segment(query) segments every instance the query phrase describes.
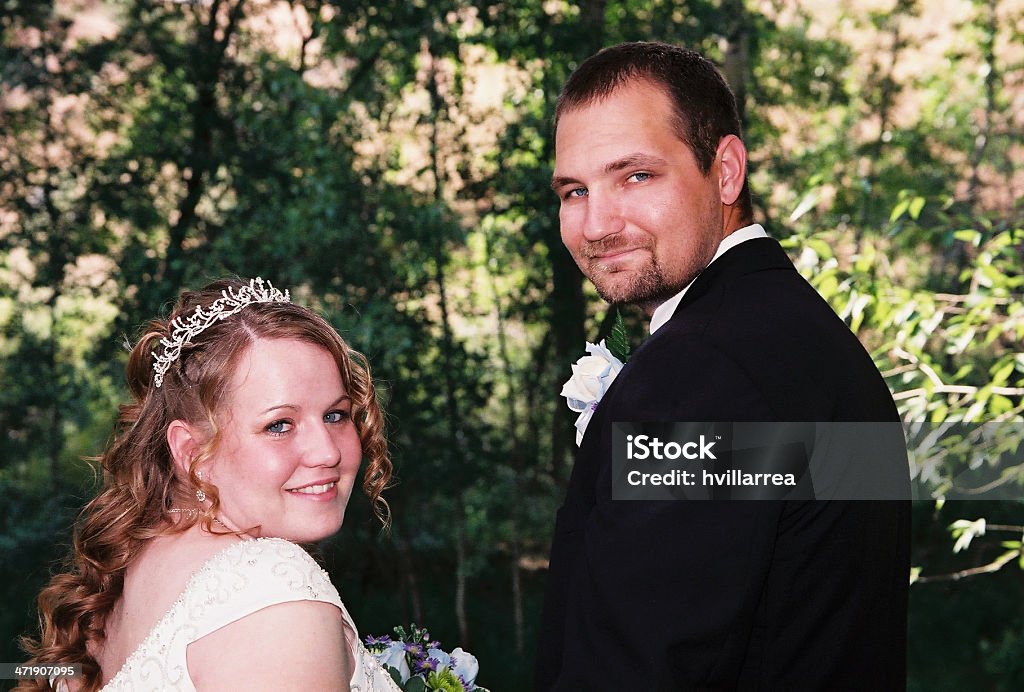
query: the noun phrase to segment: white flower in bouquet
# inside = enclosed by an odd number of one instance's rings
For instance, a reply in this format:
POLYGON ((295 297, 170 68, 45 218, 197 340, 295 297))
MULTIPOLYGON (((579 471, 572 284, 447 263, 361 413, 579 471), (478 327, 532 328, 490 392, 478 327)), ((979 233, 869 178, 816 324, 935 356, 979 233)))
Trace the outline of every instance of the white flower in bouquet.
POLYGON ((412 674, 407 660, 405 643, 401 641, 392 641, 383 652, 376 655, 381 664, 386 669, 390 667, 397 670, 402 684, 406 683, 412 674))
POLYGON ((477 658, 473 655, 460 647, 456 647, 452 652, 450 656, 450 664, 454 673, 468 685, 475 688, 475 680, 479 672, 479 664, 477 658))

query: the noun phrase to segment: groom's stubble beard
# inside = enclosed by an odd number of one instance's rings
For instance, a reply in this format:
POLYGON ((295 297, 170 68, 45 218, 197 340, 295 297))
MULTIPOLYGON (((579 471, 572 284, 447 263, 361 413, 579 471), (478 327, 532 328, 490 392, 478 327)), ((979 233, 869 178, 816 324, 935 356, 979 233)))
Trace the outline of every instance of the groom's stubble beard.
POLYGON ((664 272, 656 260, 652 260, 648 265, 633 275, 625 286, 613 288, 592 280, 600 297, 607 302, 614 305, 625 304, 637 305, 643 309, 652 304, 660 304, 680 290, 682 286, 677 289, 665 280, 664 272))
POLYGON ((710 263, 722 239, 722 209, 717 196, 709 196, 702 208, 697 209, 675 229, 667 232, 665 228, 639 233, 619 233, 586 243, 581 246, 578 261, 581 270, 594 285, 600 297, 613 305, 627 304, 636 306, 649 313, 690 284, 710 263), (641 266, 633 271, 626 281, 616 280, 615 275, 621 272, 612 272, 601 265, 600 255, 624 248, 646 249, 649 259, 641 266), (658 240, 673 232, 682 234, 690 241, 675 254, 667 256, 658 252, 658 240))
POLYGON ((700 270, 694 271, 692 277, 688 271, 682 282, 670 282, 651 245, 637 246, 650 252, 649 261, 641 267, 631 271, 631 275, 624 285, 609 278, 620 272, 610 273, 601 266, 601 261, 595 257, 628 244, 614 237, 588 243, 581 248, 581 256, 586 265, 580 268, 594 286, 600 298, 613 305, 635 305, 644 310, 651 309, 664 302, 683 289, 700 270))

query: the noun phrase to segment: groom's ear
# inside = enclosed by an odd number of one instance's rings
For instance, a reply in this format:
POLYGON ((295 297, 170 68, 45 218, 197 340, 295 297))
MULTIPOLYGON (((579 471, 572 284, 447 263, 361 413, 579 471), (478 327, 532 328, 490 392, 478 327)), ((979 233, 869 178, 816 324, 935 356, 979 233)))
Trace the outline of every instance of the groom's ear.
POLYGON ((744 144, 737 136, 729 134, 721 139, 716 153, 716 161, 718 165, 720 196, 721 202, 726 205, 732 205, 736 203, 743 188, 746 174, 747 154, 744 144))
POLYGON ((167 441, 175 466, 184 478, 189 474, 191 462, 198 454, 201 448, 201 440, 196 429, 183 420, 176 419, 168 427, 166 434, 167 441))

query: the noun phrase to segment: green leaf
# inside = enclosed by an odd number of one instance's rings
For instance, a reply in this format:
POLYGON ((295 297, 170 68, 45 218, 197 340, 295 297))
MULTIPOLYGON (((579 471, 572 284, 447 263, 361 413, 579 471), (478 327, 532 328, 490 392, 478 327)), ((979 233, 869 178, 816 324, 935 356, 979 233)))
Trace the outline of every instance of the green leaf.
POLYGON ((804 243, 804 245, 812 249, 822 261, 834 257, 834 249, 826 242, 819 238, 809 238, 804 243))
POLYGON ((391 666, 385 666, 385 669, 392 678, 397 685, 401 688, 402 686, 400 673, 395 667, 391 666))
POLYGON ((421 678, 417 677, 413 677, 409 679, 404 688, 404 692, 423 692, 427 689, 425 681, 421 678))
POLYGON ((629 339, 621 312, 617 311, 614 325, 606 341, 606 346, 613 355, 624 363, 628 360, 630 353, 629 339))
POLYGON ((905 198, 905 199, 900 200, 892 210, 889 218, 889 222, 892 223, 899 219, 907 210, 910 204, 910 200, 905 198))
POLYGON ((814 187, 809 190, 804 195, 796 207, 789 216, 789 221, 794 222, 816 206, 821 196, 821 187, 814 187))
POLYGON ((1004 396, 994 393, 989 402, 991 415, 999 415, 1014 410, 1014 404, 1012 400, 1004 396))
POLYGON ((1011 360, 999 366, 992 374, 991 379, 991 384, 996 385, 1001 385, 1007 382, 1011 373, 1015 370, 1016 364, 1014 360, 1011 360))
POLYGON ((917 220, 925 204, 925 197, 916 197, 910 202, 909 209, 909 214, 912 219, 917 220))
POLYGON ((974 245, 976 247, 980 245, 981 235, 979 232, 972 229, 957 230, 953 235, 955 239, 974 245))

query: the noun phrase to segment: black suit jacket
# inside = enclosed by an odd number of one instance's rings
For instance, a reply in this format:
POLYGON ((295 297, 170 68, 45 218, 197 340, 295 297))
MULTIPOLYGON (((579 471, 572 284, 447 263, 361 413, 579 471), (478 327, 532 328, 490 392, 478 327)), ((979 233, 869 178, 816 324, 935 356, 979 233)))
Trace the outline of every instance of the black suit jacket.
POLYGON ((909 550, 909 501, 612 501, 611 496, 611 423, 625 421, 899 421, 891 395, 871 359, 849 329, 795 269, 775 239, 749 240, 724 253, 695 280, 671 319, 637 349, 599 405, 579 449, 563 507, 557 513, 536 671, 537 690, 904 690, 909 550))

